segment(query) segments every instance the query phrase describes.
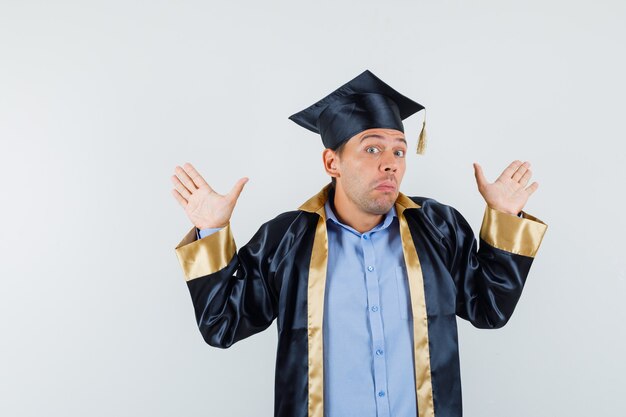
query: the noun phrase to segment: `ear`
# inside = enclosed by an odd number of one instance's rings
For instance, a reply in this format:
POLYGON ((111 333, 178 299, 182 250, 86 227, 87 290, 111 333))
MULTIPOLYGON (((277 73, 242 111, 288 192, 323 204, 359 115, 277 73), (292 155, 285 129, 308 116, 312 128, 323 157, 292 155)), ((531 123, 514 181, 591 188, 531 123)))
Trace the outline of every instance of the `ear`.
POLYGON ((329 176, 337 178, 339 175, 338 164, 339 166, 339 158, 336 152, 331 149, 326 148, 323 152, 322 156, 323 158, 324 168, 326 172, 329 176))

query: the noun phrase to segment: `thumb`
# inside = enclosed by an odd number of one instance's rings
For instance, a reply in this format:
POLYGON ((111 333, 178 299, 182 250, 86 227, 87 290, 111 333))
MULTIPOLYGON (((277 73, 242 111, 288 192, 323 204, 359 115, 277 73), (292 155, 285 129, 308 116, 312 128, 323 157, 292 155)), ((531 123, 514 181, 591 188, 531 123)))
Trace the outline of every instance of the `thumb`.
POLYGON ((248 177, 244 177, 237 181, 237 183, 236 183, 228 194, 227 197, 232 200, 235 201, 238 199, 243 189, 245 184, 247 183, 249 179, 248 177))
POLYGON ((481 188, 489 183, 484 175, 482 168, 477 162, 473 163, 475 176, 478 187, 481 188))

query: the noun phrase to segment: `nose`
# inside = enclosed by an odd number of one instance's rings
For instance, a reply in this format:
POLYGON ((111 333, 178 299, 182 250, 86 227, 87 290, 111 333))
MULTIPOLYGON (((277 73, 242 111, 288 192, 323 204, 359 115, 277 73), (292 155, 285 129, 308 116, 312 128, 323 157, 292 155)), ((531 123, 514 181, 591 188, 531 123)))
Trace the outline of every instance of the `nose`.
POLYGON ((398 168, 398 162, 396 156, 392 153, 394 152, 384 152, 384 154, 381 160, 381 170, 385 171, 386 172, 396 172, 398 168))

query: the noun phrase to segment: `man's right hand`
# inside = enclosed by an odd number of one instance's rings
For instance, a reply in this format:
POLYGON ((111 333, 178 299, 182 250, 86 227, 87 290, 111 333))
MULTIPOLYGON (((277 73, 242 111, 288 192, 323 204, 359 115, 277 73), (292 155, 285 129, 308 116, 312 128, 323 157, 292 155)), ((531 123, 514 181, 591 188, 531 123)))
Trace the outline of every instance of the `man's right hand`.
POLYGON ((175 198, 184 209, 188 217, 198 229, 215 228, 225 227, 229 221, 238 198, 248 180, 246 177, 240 179, 234 186, 229 193, 225 195, 221 195, 214 191, 190 163, 186 163, 181 167, 176 165, 175 172, 171 179, 175 187, 172 193, 175 198))

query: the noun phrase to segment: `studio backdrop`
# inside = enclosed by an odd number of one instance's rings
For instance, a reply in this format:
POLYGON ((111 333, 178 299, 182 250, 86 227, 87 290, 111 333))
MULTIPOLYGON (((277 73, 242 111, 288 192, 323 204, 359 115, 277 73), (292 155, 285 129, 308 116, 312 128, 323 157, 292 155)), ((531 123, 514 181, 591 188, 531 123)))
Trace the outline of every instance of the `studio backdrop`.
POLYGON ((276 326, 222 351, 205 344, 198 331, 189 294, 173 249, 192 226, 170 193, 174 167, 191 161, 216 191, 227 192, 240 177, 250 177, 230 221, 237 245, 242 247, 265 221, 297 207, 330 181, 323 170, 319 137, 286 119, 367 68, 427 108, 428 148, 422 157, 414 153, 424 114, 419 113, 405 121, 409 151, 402 193, 430 197, 458 209, 478 233, 485 205, 474 181, 472 162, 480 162, 491 182, 513 159, 530 160, 539 188, 524 209, 550 225, 512 320, 501 330, 479 330, 458 319, 464 412, 469 417, 626 416, 623 400, 626 346, 624 296, 626 292, 624 195, 626 155, 624 124, 626 5, 619 1, 335 1, 202 2, 198 1, 0 1, 0 258, 0 416, 72 416, 272 416, 276 326))

